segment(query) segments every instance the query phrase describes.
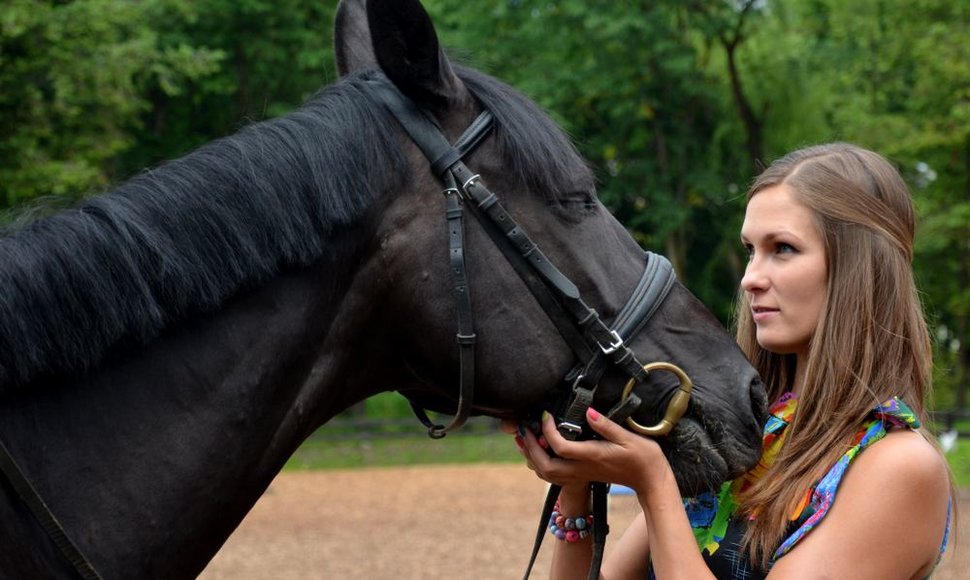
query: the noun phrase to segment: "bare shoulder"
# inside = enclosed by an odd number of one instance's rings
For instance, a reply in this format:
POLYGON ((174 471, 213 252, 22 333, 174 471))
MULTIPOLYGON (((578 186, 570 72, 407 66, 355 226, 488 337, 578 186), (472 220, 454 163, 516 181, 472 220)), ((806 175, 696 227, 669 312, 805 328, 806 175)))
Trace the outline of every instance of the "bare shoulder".
POLYGON ((843 482, 844 492, 860 509, 887 510, 896 518, 925 521, 933 529, 943 530, 950 493, 950 480, 946 462, 940 451, 918 431, 897 430, 891 432, 860 455, 849 469, 843 482))
POLYGON ((860 454, 847 472, 837 500, 833 506, 829 523, 855 530, 856 534, 869 533, 869 545, 860 544, 855 548, 869 550, 868 554, 883 553, 878 547, 892 551, 892 556, 883 556, 883 562, 869 561, 867 567, 871 572, 887 566, 882 572, 892 575, 891 569, 894 565, 897 571, 907 571, 910 578, 922 578, 930 572, 937 558, 946 528, 950 495, 950 481, 945 459, 935 446, 916 430, 894 430, 860 454))
POLYGON ((849 577, 861 579, 875 578, 924 578, 932 570, 940 550, 947 523, 950 490, 948 469, 942 454, 917 431, 901 430, 891 432, 858 455, 845 474, 829 512, 790 554, 780 559, 773 571, 772 578, 798 578, 849 577))
POLYGON ((863 479, 869 481, 887 481, 888 477, 902 488, 930 491, 929 486, 943 494, 944 498, 948 498, 949 488, 949 477, 945 459, 936 447, 919 432, 910 430, 893 430, 867 450, 859 455, 847 477, 846 484, 852 479, 863 479))

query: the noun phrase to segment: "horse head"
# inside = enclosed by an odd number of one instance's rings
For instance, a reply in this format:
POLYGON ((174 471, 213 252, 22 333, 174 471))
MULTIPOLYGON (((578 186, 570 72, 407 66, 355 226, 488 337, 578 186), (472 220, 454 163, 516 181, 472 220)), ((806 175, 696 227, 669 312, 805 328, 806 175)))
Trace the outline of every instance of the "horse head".
MULTIPOLYGON (((735 343, 709 312, 672 275, 668 262, 645 253, 596 198, 593 173, 561 130, 530 100, 494 78, 451 62, 440 48, 431 20, 417 0, 343 0, 338 9, 335 40, 340 79, 289 115, 255 124, 142 174, 78 205, 0 237, 0 440, 47 508, 94 567, 108 576, 192 577, 200 572, 305 438, 339 412, 378 392, 397 390, 431 411, 527 420, 588 386, 592 405, 606 411, 620 400, 633 374, 629 410, 636 425, 658 425, 671 399, 683 399, 684 385, 677 375, 614 364, 616 357, 676 364, 694 382, 683 418, 660 440, 685 493, 708 489, 749 469, 759 455, 765 391, 735 343), (474 378, 474 391, 461 396, 462 374, 474 378), (485 219, 453 222, 458 210, 485 219), (481 177, 454 178, 471 167, 481 177), (562 320, 581 312, 583 323, 562 320)), ((74 570, 42 525, 11 486, 0 484, 0 569, 12 577, 67 576, 74 570)))
MULTIPOLYGON (((581 296, 603 320, 611 320, 620 312, 644 271, 644 251, 596 198, 595 181, 589 166, 553 122, 529 100, 497 80, 452 63, 440 47, 431 19, 417 1, 343 0, 338 9, 334 40, 338 66, 342 76, 387 79, 437 127, 446 140, 453 143, 484 109, 494 117, 494 129, 464 159, 552 263, 573 283, 581 296)), ((400 356, 408 375, 394 388, 423 406, 440 412, 459 413, 460 349, 456 294, 443 184, 431 168, 433 160, 414 141, 413 128, 398 127, 410 168, 408 181, 384 198, 387 203, 377 230, 389 292, 385 298, 386 320, 395 331, 400 356)), ((666 361, 681 367, 694 383, 692 398, 684 418, 661 442, 686 493, 707 489, 748 469, 758 457, 765 395, 759 379, 723 326, 676 280, 629 344, 642 361, 666 361)), ((489 225, 466 219, 460 251, 466 260, 467 286, 476 342, 474 389, 471 412, 521 420, 554 405, 557 394, 570 389, 563 379, 577 361, 557 327, 488 233, 489 225)), ((661 371, 642 378, 632 391, 643 401, 631 418, 639 424, 656 424, 678 388, 678 377, 661 371)), ((594 394, 593 406, 606 410, 618 402, 629 377, 614 369, 605 372, 594 394)))

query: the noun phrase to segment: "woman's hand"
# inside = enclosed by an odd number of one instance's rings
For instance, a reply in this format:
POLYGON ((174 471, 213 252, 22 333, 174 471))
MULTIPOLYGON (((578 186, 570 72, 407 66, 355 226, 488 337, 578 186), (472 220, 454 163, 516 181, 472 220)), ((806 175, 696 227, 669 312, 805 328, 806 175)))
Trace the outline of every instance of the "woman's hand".
MULTIPOLYGON (((570 441, 562 437, 549 416, 542 421, 540 438, 527 429, 519 429, 515 440, 530 466, 542 480, 563 486, 560 495, 563 513, 586 514, 589 498, 589 481, 617 483, 634 489, 643 510, 642 517, 635 519, 603 564, 602 577, 642 578, 647 576, 648 556, 663 566, 664 574, 657 577, 712 578, 697 548, 673 473, 659 446, 654 440, 633 433, 590 408, 586 413, 587 423, 602 439, 570 441)), ((564 578, 587 571, 591 557, 590 544, 579 542, 572 544, 557 542, 551 577, 564 578)), ((516 432, 516 426, 507 423, 502 426, 504 432, 516 432)))
POLYGON ((598 440, 568 441, 558 432, 551 417, 546 416, 541 425, 541 436, 537 436, 527 429, 519 431, 516 441, 530 468, 534 470, 541 479, 565 487, 573 487, 583 485, 590 481, 598 481, 621 484, 633 489, 638 493, 647 492, 663 478, 670 475, 670 467, 656 442, 630 432, 593 409, 588 409, 586 422, 603 438, 598 440))

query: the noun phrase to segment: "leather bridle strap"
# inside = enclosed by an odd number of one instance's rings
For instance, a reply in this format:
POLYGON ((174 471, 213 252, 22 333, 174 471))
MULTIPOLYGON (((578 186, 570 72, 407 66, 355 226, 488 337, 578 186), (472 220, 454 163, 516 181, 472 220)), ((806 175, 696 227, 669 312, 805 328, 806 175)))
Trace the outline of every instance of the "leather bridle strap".
MULTIPOLYGON (((474 329, 470 290, 464 256, 464 239, 463 208, 457 183, 450 172, 438 173, 445 186, 443 191, 446 201, 446 216, 449 235, 449 259, 451 268, 458 329, 456 339, 459 349, 459 396, 455 415, 448 425, 435 424, 415 401, 410 401, 413 412, 426 427, 431 438, 438 439, 463 425, 470 415, 474 388, 475 368, 475 346, 477 339, 474 329)), ((492 128, 492 116, 486 110, 466 130, 453 147, 459 159, 472 151, 492 128)), ((454 156, 454 152, 441 150, 433 169, 442 163, 450 163, 454 156)), ((401 110, 399 114, 411 114, 401 110)))
MULTIPOLYGON (((601 347, 589 360, 573 371, 571 395, 562 409, 557 410, 560 417, 559 430, 568 439, 578 439, 585 420, 585 413, 591 404, 593 396, 603 374, 611 363, 624 369, 637 382, 642 381, 645 374, 643 368, 631 350, 624 348, 615 353, 601 347)), ((611 329, 617 345, 623 345, 624 341, 636 336, 645 323, 650 319, 671 289, 675 280, 674 268, 665 257, 647 251, 645 268, 637 285, 625 304, 614 320, 611 329)), ((627 415, 634 409, 623 411, 623 406, 638 406, 640 401, 634 394, 622 400, 608 414, 613 415, 623 412, 627 415)))
POLYGON ((447 426, 432 422, 425 411, 413 401, 410 402, 413 412, 427 429, 430 437, 434 439, 441 439, 449 432, 461 427, 467 420, 470 415, 474 387, 475 369, 475 347, 477 336, 474 331, 471 301, 464 256, 463 209, 458 190, 453 178, 449 174, 445 180, 446 214, 449 233, 449 252, 458 325, 456 338, 459 349, 459 397, 455 416, 447 426))
MULTIPOLYGON (((458 409, 449 426, 435 425, 420 407, 412 401, 412 409, 434 438, 439 438, 461 426, 469 416, 472 403, 475 335, 472 330, 470 296, 463 255, 462 208, 468 209, 479 220, 542 306, 568 344, 584 362, 593 355, 588 340, 577 327, 574 316, 560 305, 564 296, 580 302, 578 289, 547 260, 496 199, 460 160, 477 146, 491 128, 492 117, 488 110, 479 115, 453 147, 426 115, 386 80, 373 79, 370 84, 375 94, 431 162, 432 168, 445 185, 449 224, 450 252, 459 323, 460 380, 458 409), (471 188, 479 192, 477 201, 468 195, 471 188), (504 229, 495 224, 512 225, 504 229), (462 203, 462 199, 479 203, 462 203)), ((587 320, 599 319, 587 306, 584 316, 587 320)))
POLYGON ((4 444, 0 440, 0 468, 16 492, 43 528, 63 556, 72 566, 79 576, 85 580, 101 580, 90 561, 80 551, 69 537, 61 524, 23 473, 4 444))
MULTIPOLYGON (((572 377, 573 388, 563 419, 557 426, 565 438, 576 439, 583 435, 585 412, 590 406, 600 378, 611 363, 631 377, 629 384, 643 381, 648 371, 623 340, 636 334, 661 303, 673 284, 673 270, 666 258, 648 253, 643 276, 611 327, 581 299, 578 288, 551 263, 480 179, 465 166, 461 159, 484 137, 491 125, 491 115, 485 110, 453 147, 430 118, 386 79, 375 77, 370 82, 376 96, 393 115, 430 162, 433 171, 445 185, 451 257, 459 323, 460 371, 460 392, 456 415, 448 426, 434 425, 417 405, 412 405, 432 437, 440 437, 464 423, 470 413, 473 391, 474 334, 471 323, 471 307, 463 252, 462 205, 475 217, 521 278, 580 361, 580 365, 566 377, 572 377)), ((606 506, 607 484, 593 483, 594 529, 593 558, 589 578, 597 579, 608 532, 606 506)), ((626 420, 639 404, 640 400, 626 389, 624 397, 608 414, 616 420, 626 420)), ((530 571, 541 542, 541 534, 558 491, 551 487, 527 575, 530 571)), ((672 427, 665 414, 666 428, 672 427)))
MULTIPOLYGON (((590 486, 591 494, 591 512, 593 516, 592 539, 592 555, 590 567, 588 573, 588 580, 598 580, 605 548, 606 538, 609 532, 609 527, 607 522, 609 485, 601 482, 592 482, 590 486)), ((522 580, 529 580, 541 547, 543 539, 548 532, 547 526, 562 488, 560 485, 551 484, 548 489, 544 503, 530 558, 522 580)))

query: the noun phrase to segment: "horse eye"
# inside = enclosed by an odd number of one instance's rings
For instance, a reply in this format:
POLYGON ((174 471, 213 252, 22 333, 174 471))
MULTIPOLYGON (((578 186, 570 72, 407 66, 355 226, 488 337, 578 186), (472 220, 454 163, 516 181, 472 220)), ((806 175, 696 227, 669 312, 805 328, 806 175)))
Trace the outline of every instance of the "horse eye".
POLYGON ((593 194, 586 192, 576 192, 572 193, 564 194, 556 199, 554 203, 563 209, 569 211, 590 211, 596 208, 595 198, 593 194))

